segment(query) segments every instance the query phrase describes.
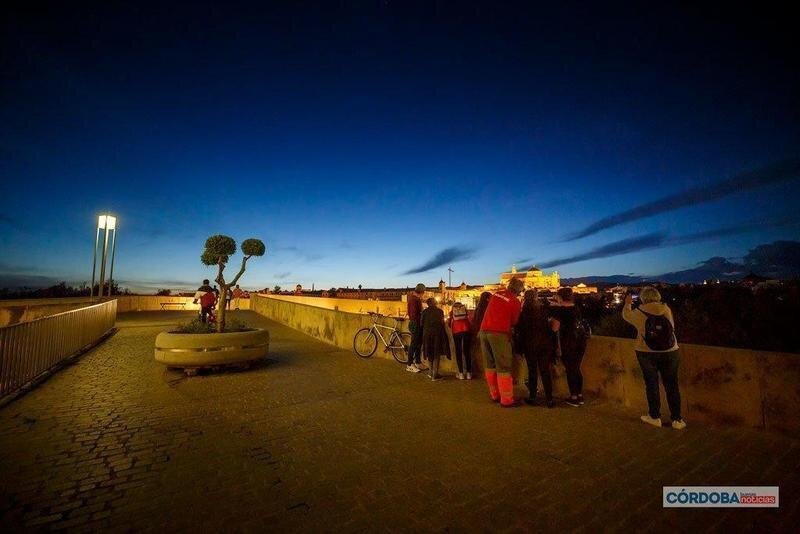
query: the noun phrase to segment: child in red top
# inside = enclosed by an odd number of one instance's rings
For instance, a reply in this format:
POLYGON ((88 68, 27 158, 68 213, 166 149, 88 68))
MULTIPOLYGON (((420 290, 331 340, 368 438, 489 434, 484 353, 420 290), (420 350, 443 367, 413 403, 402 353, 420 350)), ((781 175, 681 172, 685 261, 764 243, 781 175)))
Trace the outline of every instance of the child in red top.
POLYGON ((470 318, 466 308, 461 302, 455 302, 449 314, 449 322, 453 337, 455 348, 458 371, 456 376, 460 380, 466 379, 471 381, 471 348, 472 338, 470 318))

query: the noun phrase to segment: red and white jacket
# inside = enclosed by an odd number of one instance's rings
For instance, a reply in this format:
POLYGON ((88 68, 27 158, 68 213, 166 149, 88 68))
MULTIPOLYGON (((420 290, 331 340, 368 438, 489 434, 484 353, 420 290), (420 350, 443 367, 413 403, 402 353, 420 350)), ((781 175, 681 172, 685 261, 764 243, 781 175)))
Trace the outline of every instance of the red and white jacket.
POLYGON ((521 303, 514 294, 504 289, 493 294, 490 300, 480 327, 480 331, 493 333, 510 334, 512 329, 516 325, 521 309, 521 303))

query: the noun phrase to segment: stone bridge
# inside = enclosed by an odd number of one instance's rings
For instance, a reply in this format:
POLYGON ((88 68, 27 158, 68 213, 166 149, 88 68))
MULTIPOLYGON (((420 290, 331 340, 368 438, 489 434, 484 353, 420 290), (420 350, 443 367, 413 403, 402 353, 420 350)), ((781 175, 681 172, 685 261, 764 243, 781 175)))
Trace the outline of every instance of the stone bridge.
POLYGON ((590 400, 585 407, 500 409, 488 401, 482 381, 463 382, 451 379, 433 383, 386 359, 361 360, 348 351, 327 345, 249 311, 237 312, 247 322, 269 328, 273 334, 269 361, 248 371, 216 373, 188 379, 153 362, 153 346, 156 333, 193 315, 189 312, 120 314, 117 334, 25 396, 0 409, 0 529, 7 531, 51 529, 97 530, 310 531, 585 531, 666 531, 795 530, 800 516, 800 442, 787 437, 740 428, 717 428, 690 421, 688 430, 657 429, 640 423, 638 413, 590 400), (780 509, 662 509, 662 485, 780 485, 780 509))

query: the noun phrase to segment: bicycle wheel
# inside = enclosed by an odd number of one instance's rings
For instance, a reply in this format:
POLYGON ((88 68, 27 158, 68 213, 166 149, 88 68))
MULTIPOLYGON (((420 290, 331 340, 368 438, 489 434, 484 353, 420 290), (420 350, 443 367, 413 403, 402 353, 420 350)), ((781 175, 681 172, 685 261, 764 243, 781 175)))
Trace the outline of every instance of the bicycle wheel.
POLYGON ((411 334, 407 332, 395 332, 391 335, 389 348, 395 360, 399 363, 404 364, 408 364, 408 354, 411 342, 411 334))
POLYGON ((377 337, 371 328, 363 328, 356 332, 353 342, 354 351, 362 358, 368 358, 374 353, 377 347, 377 337))

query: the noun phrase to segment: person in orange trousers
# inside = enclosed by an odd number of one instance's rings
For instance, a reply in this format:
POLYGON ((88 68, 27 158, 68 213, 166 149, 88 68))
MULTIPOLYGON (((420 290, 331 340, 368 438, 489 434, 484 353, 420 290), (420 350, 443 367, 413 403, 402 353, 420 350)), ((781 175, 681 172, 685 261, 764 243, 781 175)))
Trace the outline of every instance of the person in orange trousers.
POLYGON ((513 395, 513 383, 512 370, 513 352, 511 340, 512 331, 519 317, 521 306, 518 296, 524 289, 524 284, 521 280, 514 278, 509 282, 508 287, 500 290, 492 295, 480 326, 479 338, 484 358, 485 375, 491 399, 499 402, 502 407, 512 407, 517 405, 513 395))

